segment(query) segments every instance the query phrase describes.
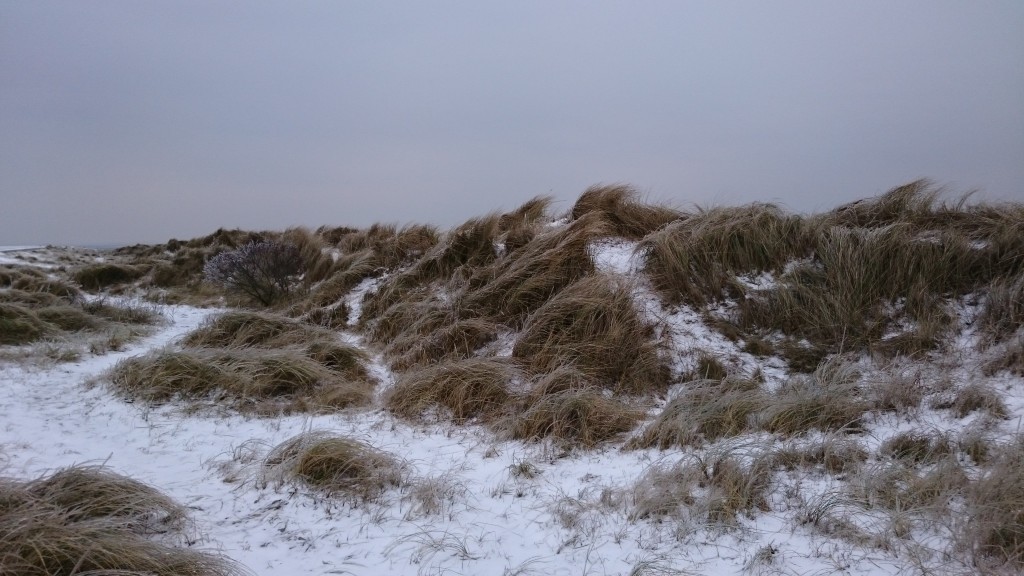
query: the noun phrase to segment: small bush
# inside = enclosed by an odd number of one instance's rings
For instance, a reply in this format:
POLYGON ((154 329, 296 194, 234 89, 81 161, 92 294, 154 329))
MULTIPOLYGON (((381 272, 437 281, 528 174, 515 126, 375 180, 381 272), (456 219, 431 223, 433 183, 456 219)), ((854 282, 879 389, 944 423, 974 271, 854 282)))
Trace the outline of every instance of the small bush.
POLYGON ((264 306, 268 306, 280 300, 289 293, 296 277, 303 272, 303 262, 298 248, 291 244, 265 241, 252 241, 237 249, 221 253, 207 261, 203 269, 205 280, 245 295, 264 306))

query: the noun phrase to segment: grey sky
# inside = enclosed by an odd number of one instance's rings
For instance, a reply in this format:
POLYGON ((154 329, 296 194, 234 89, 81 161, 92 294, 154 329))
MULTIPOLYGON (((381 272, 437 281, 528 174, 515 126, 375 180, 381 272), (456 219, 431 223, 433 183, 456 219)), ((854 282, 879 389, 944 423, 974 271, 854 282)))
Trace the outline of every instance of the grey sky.
POLYGON ((980 188, 984 199, 1024 201, 1024 2, 922 0, 765 2, 447 1, 280 2, 0 1, 0 244, 152 242, 203 235, 223 226, 254 229, 417 221, 448 226, 493 209, 510 208, 537 194, 554 194, 565 208, 591 183, 630 182, 653 199, 679 205, 776 201, 801 212, 823 209, 926 176, 959 191, 980 188))

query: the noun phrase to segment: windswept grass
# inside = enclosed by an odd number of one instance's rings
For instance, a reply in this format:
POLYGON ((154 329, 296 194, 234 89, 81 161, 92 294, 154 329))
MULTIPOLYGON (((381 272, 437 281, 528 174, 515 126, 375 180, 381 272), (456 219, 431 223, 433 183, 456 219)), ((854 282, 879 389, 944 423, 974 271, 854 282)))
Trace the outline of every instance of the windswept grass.
POLYGON ((263 482, 299 482, 314 489, 328 493, 355 498, 361 501, 371 501, 380 497, 387 489, 400 486, 407 482, 404 467, 397 459, 363 442, 322 431, 313 431, 298 435, 273 448, 263 462, 263 482))
POLYGON ((778 207, 768 204, 754 204, 736 208, 715 208, 684 217, 644 237, 638 249, 643 254, 645 271, 668 303, 688 303, 700 305, 739 294, 733 277, 740 274, 767 271, 781 271, 788 262, 810 254, 812 237, 804 218, 786 214, 778 207))
POLYGON ((724 380, 702 380, 689 383, 686 389, 666 405, 658 416, 642 433, 627 444, 628 448, 642 448, 657 447, 663 449, 687 446, 698 446, 705 442, 712 442, 720 438, 736 436, 756 429, 755 415, 766 407, 768 400, 755 381, 728 378, 724 380))
POLYGON ((962 548, 974 559, 977 566, 996 573, 1024 570, 1024 437, 1017 436, 1013 441, 999 448, 978 479, 970 483, 966 490, 967 516, 960 526, 960 539, 962 548))
POLYGON ((826 431, 857 431, 861 429, 863 415, 872 407, 862 396, 859 373, 843 358, 836 357, 823 362, 812 375, 798 375, 792 377, 770 396, 764 409, 758 415, 759 425, 767 431, 789 435, 798 434, 812 430, 826 431))
POLYGON ((643 416, 644 412, 617 399, 606 395, 597 387, 587 384, 585 376, 571 367, 562 367, 543 377, 533 385, 531 392, 524 398, 522 411, 507 417, 498 427, 507 429, 510 437, 527 440, 554 439, 570 445, 579 445, 589 448, 631 430, 643 416))
POLYGON ((127 284, 135 281, 145 274, 145 270, 130 266, 112 263, 99 263, 85 266, 77 270, 72 274, 72 278, 86 290, 95 291, 119 285, 127 284))
POLYGON ((649 205, 640 201, 638 192, 633 187, 622 185, 610 185, 606 186, 591 186, 578 199, 571 210, 570 215, 571 220, 576 221, 588 214, 596 215, 606 222, 610 233, 624 238, 637 240, 660 228, 666 224, 681 217, 681 213, 668 207, 649 205))
POLYGON ((371 400, 375 381, 368 379, 359 379, 331 367, 328 353, 320 363, 301 350, 195 349, 177 352, 162 351, 120 361, 110 372, 107 377, 113 389, 123 396, 152 403, 163 403, 178 399, 194 402, 227 402, 240 411, 270 414, 281 411, 316 410, 366 404, 371 400))
POLYGON ((182 340, 182 344, 187 347, 254 347, 279 348, 284 346, 299 345, 315 340, 330 338, 332 333, 303 322, 272 314, 246 311, 230 311, 216 316, 207 321, 200 327, 186 335, 182 340))
POLYGON ((522 359, 533 370, 539 373, 550 372, 564 365, 571 365, 597 384, 617 391, 644 393, 665 389, 669 383, 669 373, 653 341, 652 329, 641 318, 635 308, 630 287, 603 275, 592 275, 580 280, 563 290, 543 305, 530 317, 515 343, 512 356, 522 359))
POLYGON ((450 412, 451 417, 460 422, 473 418, 488 418, 496 416, 506 409, 511 397, 509 384, 522 379, 522 374, 512 361, 496 359, 471 359, 449 362, 408 373, 401 377, 385 398, 385 407, 397 415, 408 418, 420 418, 430 408, 442 408, 450 412))
POLYGON ((247 573, 243 568, 224 557, 185 547, 186 509, 149 486, 99 467, 79 466, 60 470, 48 476, 25 482, 8 479, 0 480, 0 573, 24 576, 47 576, 55 574, 157 574, 163 576, 240 576, 247 573))
POLYGON ((0 345, 19 345, 28 344, 43 339, 54 330, 52 326, 44 322, 29 307, 8 303, 0 303, 0 345))

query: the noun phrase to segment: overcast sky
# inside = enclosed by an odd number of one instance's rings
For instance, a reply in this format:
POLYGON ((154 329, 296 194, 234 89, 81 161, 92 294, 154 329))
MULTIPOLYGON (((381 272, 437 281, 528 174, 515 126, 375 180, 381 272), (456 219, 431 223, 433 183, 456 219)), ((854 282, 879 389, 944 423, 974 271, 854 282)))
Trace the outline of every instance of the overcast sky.
POLYGON ((589 184, 629 182, 653 200, 684 206, 772 201, 807 213, 878 193, 916 178, 929 177, 959 192, 979 188, 983 199, 1024 201, 1024 1, 641 1, 361 1, 293 2, 0 0, 0 244, 47 243, 91 244, 157 242, 206 234, 220 227, 255 229, 413 221, 449 226, 494 209, 509 209, 538 194, 554 195, 564 210, 589 184))

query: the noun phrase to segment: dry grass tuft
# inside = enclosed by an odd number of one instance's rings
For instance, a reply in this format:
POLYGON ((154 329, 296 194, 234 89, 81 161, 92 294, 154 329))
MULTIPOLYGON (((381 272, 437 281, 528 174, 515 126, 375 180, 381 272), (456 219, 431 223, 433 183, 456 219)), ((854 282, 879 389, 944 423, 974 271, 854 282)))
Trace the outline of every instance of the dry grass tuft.
POLYGON ((398 370, 407 370, 414 367, 454 360, 459 360, 471 357, 475 351, 497 338, 501 330, 501 326, 486 319, 478 318, 456 320, 446 325, 438 327, 424 336, 418 333, 416 329, 409 329, 400 337, 392 341, 385 350, 387 356, 397 356, 391 363, 392 368, 398 370))
POLYGON ((130 266, 112 263, 101 263, 85 266, 75 271, 72 275, 73 280, 87 290, 101 290, 113 286, 131 283, 138 279, 145 274, 145 270, 130 266))
POLYGON ((473 272, 462 300, 463 308, 473 316, 490 318, 508 326, 521 327, 530 314, 564 288, 594 271, 588 246, 591 240, 608 234, 607 225, 594 216, 587 215, 563 228, 541 232, 514 254, 473 272))
POLYGON ((978 319, 980 327, 985 334, 988 343, 996 343, 1010 339, 1024 324, 1024 272, 1013 278, 998 278, 989 286, 987 297, 978 319))
POLYGON ((985 376, 992 376, 1003 370, 1007 371, 1017 376, 1024 376, 1024 337, 1020 337, 1006 344, 1002 349, 997 356, 991 359, 983 365, 982 369, 985 376))
POLYGON ((813 466, 820 466, 830 474, 844 474, 856 471, 868 459, 868 452, 856 441, 846 437, 830 435, 819 440, 797 446, 785 446, 777 450, 773 457, 774 462, 790 470, 800 467, 813 466))
POLYGON ((630 287, 604 275, 593 275, 582 279, 560 292, 531 315, 514 345, 513 356, 522 359, 537 373, 550 372, 563 365, 571 365, 599 385, 618 391, 641 393, 662 390, 669 385, 669 370, 659 355, 652 329, 641 318, 635 308, 630 287))
POLYGON ((53 327, 41 320, 35 312, 28 307, 7 303, 0 303, 0 345, 22 345, 38 341, 48 336, 52 332, 53 327))
POLYGON ((113 389, 126 397, 154 403, 164 403, 178 398, 193 402, 226 400, 237 409, 248 412, 273 414, 280 411, 324 409, 366 404, 371 400, 375 382, 347 371, 332 369, 329 360, 317 361, 308 357, 317 353, 293 349, 267 350, 227 349, 221 350, 196 349, 177 352, 157 352, 120 361, 107 375, 113 389))
POLYGON ((998 573, 1000 568, 1008 569, 1008 573, 1017 570, 1024 570, 1024 437, 1018 436, 1010 443, 999 448, 977 479, 966 488, 967 517, 961 528, 961 544, 975 560, 975 564, 998 573))
POLYGON ((644 256, 645 271, 669 303, 685 302, 700 305, 721 299, 728 294, 737 295, 738 288, 732 277, 743 273, 779 270, 789 261, 809 254, 811 250, 810 235, 803 219, 798 216, 787 215, 774 205, 755 204, 736 208, 714 208, 676 221, 645 237, 638 248, 644 256))
POLYGON ((315 326, 278 315, 245 311, 230 311, 216 316, 205 322, 202 326, 186 335, 182 340, 182 344, 187 347, 256 347, 277 348, 293 345, 301 345, 317 340, 334 338, 331 333, 315 326))
POLYGON ((551 438, 571 444, 579 444, 588 448, 617 436, 632 429, 643 416, 644 412, 606 395, 599 389, 586 385, 584 376, 574 369, 566 367, 544 376, 534 385, 534 389, 525 399, 525 405, 522 413, 512 415, 500 426, 508 429, 510 436, 517 439, 532 440, 551 438))
POLYGON ((656 519, 664 517, 716 524, 733 524, 740 513, 750 514, 757 510, 768 511, 767 494, 771 479, 771 458, 757 455, 746 464, 734 455, 722 454, 706 459, 681 460, 674 464, 653 466, 641 476, 633 486, 629 516, 633 520, 648 518, 656 519))
POLYGON ((940 435, 909 431, 897 434, 883 442, 879 448, 879 454, 896 460, 905 461, 911 463, 933 463, 952 454, 955 448, 950 440, 940 435))
POLYGON ((766 406, 767 400, 754 381, 740 379, 702 380, 689 383, 688 388, 667 404, 658 416, 642 433, 627 444, 628 448, 644 448, 657 447, 663 449, 686 446, 698 446, 704 442, 712 442, 720 438, 736 436, 750 431, 755 428, 754 416, 766 406))
POLYGON ((98 467, 79 466, 60 470, 52 475, 26 482, 0 479, 0 573, 30 576, 48 576, 54 574, 157 574, 164 576, 229 576, 247 574, 244 569, 225 558, 185 547, 186 509, 148 486, 98 467))
POLYGON ((802 433, 810 430, 831 431, 843 430, 856 431, 860 429, 862 416, 870 409, 870 404, 861 397, 859 382, 860 374, 841 357, 835 357, 822 363, 813 375, 800 375, 792 377, 770 396, 764 409, 758 416, 760 426, 769 431, 788 435, 802 433))
POLYGON ((511 398, 508 387, 513 382, 522 379, 522 375, 514 363, 504 359, 484 359, 480 358, 449 362, 408 373, 401 377, 385 398, 385 405, 392 413, 409 418, 421 417, 426 410, 433 407, 440 407, 448 410, 456 421, 464 421, 471 418, 486 418, 496 416, 505 409, 511 398))
POLYGON ((965 386, 958 391, 950 406, 939 406, 950 408, 956 417, 963 418, 976 411, 984 412, 996 418, 1008 418, 1009 410, 1003 399, 995 389, 982 383, 972 383, 965 386))
POLYGON ((570 213, 571 220, 576 221, 588 214, 597 214, 609 224, 610 231, 615 235, 630 239, 637 240, 683 215, 677 211, 666 207, 647 205, 639 201, 639 194, 634 188, 623 185, 612 185, 608 186, 592 186, 581 195, 574 205, 570 213))
POLYGON ((264 460, 264 481, 271 480, 277 482, 298 481, 312 488, 332 494, 337 494, 356 498, 362 501, 369 501, 379 498, 387 489, 403 485, 406 481, 403 465, 393 457, 363 442, 321 431, 313 431, 298 435, 275 447, 264 460))

